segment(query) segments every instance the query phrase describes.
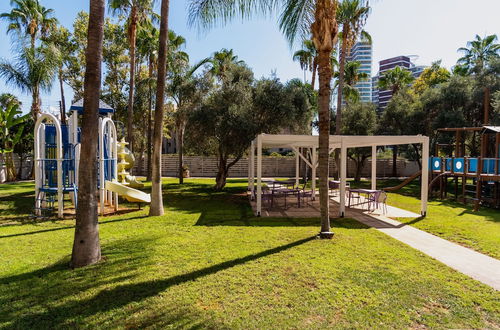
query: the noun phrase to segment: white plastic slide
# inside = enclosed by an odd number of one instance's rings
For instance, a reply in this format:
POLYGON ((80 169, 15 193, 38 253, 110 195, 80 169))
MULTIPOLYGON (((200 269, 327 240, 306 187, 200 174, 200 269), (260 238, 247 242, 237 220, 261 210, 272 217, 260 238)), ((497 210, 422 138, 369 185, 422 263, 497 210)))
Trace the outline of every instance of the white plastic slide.
POLYGON ((124 185, 117 182, 106 181, 106 186, 105 184, 106 189, 116 193, 122 196, 130 202, 147 203, 151 203, 151 198, 150 194, 145 193, 141 191, 124 185))

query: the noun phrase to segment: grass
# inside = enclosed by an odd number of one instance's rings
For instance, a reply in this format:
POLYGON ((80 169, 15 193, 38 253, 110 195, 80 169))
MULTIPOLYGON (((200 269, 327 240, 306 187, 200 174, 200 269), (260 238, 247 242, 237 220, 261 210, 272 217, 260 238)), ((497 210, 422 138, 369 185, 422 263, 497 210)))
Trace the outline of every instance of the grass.
POLYGON ((163 217, 146 217, 147 209, 100 219, 100 235, 104 260, 99 264, 82 269, 70 270, 68 266, 74 230, 72 220, 27 223, 25 215, 33 202, 33 186, 27 183, 0 186, 0 296, 0 328, 167 328, 412 328, 423 327, 446 328, 500 328, 500 293, 455 271, 411 248, 375 230, 349 219, 332 221, 335 238, 330 241, 317 240, 318 220, 254 218, 245 197, 245 180, 230 180, 226 191, 216 193, 211 188, 213 180, 189 180, 181 187, 172 180, 166 180, 164 185, 166 213, 163 217))
MULTIPOLYGON (((435 198, 429 201, 427 216, 424 218, 399 218, 398 220, 433 234, 491 256, 500 259, 500 211, 484 207, 480 208, 478 212, 473 211, 472 204, 465 205, 451 200, 442 200, 435 198)), ((414 181, 397 192, 388 194, 388 204, 420 214, 420 187, 418 181, 414 181)), ((394 180, 382 180, 378 182, 379 187, 387 187, 397 185, 398 181, 394 180)), ((368 180, 357 184, 357 186, 369 186, 368 180)))

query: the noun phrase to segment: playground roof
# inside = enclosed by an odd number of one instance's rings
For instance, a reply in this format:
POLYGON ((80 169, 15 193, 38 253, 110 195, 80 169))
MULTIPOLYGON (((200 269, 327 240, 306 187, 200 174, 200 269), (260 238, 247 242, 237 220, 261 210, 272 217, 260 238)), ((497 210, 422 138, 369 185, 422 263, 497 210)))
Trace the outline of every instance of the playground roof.
MULTIPOLYGON (((400 145, 418 143, 422 143, 424 142, 429 138, 421 135, 405 136, 350 136, 346 135, 342 136, 338 135, 330 135, 330 148, 341 148, 342 141, 347 148, 393 145, 400 145)), ((296 147, 318 147, 319 143, 318 136, 312 135, 283 135, 261 134, 262 146, 270 148, 275 147, 293 148, 296 147)))
MULTIPOLYGON (((99 114, 101 114, 114 113, 115 111, 113 108, 101 100, 99 100, 99 110, 98 108, 99 114)), ((77 110, 79 114, 82 114, 84 110, 83 105, 83 99, 81 99, 77 101, 69 108, 73 111, 77 110)))

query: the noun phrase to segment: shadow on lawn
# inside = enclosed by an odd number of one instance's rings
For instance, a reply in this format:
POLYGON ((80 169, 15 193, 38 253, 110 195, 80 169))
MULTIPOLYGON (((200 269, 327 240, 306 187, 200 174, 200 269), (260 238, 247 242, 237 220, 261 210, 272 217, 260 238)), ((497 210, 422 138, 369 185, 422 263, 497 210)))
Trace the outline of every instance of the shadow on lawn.
MULTIPOLYGON (((89 325, 84 318, 97 316, 101 324, 106 316, 102 314, 112 310, 116 310, 133 302, 136 303, 159 294, 173 286, 188 282, 293 248, 315 239, 315 235, 257 253, 219 263, 184 274, 142 282, 130 283, 115 286, 110 289, 104 289, 96 294, 83 294, 89 298, 79 299, 78 295, 84 291, 114 283, 131 281, 141 272, 140 268, 153 266, 148 254, 154 250, 150 248, 151 240, 126 240, 103 247, 103 254, 107 256, 106 262, 80 270, 67 270, 67 260, 45 268, 24 274, 16 275, 0 279, 0 284, 8 284, 12 289, 4 287, 0 292, 0 304, 6 307, 3 312, 7 320, 12 321, 9 327, 16 328, 76 326, 70 321, 74 318, 89 325), (47 283, 51 286, 54 290, 47 290, 47 283), (26 292, 19 292, 23 287, 26 292), (35 301, 41 297, 43 301, 35 301)), ((169 315, 162 313, 159 317, 164 323, 166 318, 177 321, 182 315, 169 315)), ((143 312, 143 306, 136 304, 127 307, 127 315, 133 314, 134 308, 143 312)), ((147 324, 155 324, 160 320, 148 319, 147 324)))

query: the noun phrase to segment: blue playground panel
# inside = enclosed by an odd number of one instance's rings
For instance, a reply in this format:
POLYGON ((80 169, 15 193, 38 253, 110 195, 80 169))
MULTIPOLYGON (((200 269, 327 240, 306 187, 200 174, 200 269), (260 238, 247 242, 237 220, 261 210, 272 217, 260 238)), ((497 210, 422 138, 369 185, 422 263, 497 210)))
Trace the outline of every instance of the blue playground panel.
POLYGON ((464 172, 465 164, 464 158, 454 158, 453 161, 453 169, 455 173, 462 173, 464 172))
MULTIPOLYGON (((445 171, 451 172, 453 166, 453 172, 458 173, 464 173, 465 167, 465 158, 445 158, 445 171)), ((482 159, 482 174, 500 174, 500 160, 494 159, 487 159, 482 159), (495 166, 498 161, 498 167, 495 172, 495 166)), ((431 157, 429 160, 429 166, 432 171, 441 171, 442 161, 442 157, 431 157)), ((468 158, 468 166, 467 173, 477 173, 478 163, 478 158, 468 158)))
POLYGON ((441 169, 441 158, 439 157, 430 157, 430 163, 429 167, 434 171, 440 171, 441 169))

